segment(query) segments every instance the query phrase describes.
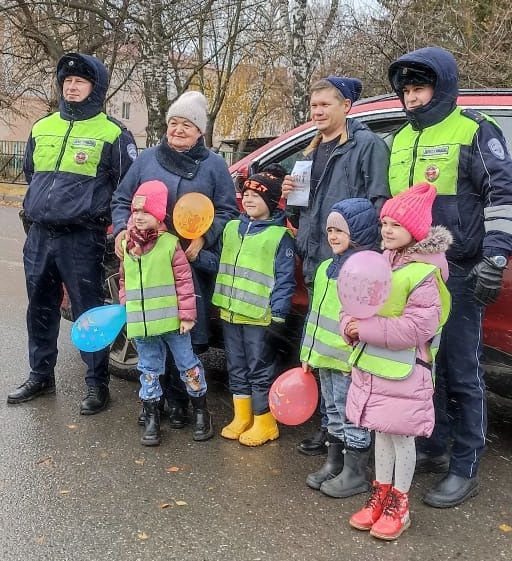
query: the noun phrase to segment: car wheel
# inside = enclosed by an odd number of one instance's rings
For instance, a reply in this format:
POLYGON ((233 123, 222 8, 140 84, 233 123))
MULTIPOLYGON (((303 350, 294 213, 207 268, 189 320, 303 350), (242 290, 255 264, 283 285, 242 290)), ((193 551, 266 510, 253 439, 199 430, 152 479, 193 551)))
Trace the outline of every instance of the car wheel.
POLYGON ((138 361, 137 352, 132 341, 126 338, 126 330, 124 327, 110 348, 109 359, 109 370, 110 374, 116 377, 130 381, 139 381, 139 373, 136 367, 138 361))
MULTIPOLYGON (((130 381, 139 381, 139 373, 137 369, 138 355, 134 343, 126 335, 126 328, 123 328, 111 346, 109 356, 109 372, 112 376, 130 381)), ((117 271, 106 279, 107 294, 109 303, 119 304, 119 274, 117 271)))

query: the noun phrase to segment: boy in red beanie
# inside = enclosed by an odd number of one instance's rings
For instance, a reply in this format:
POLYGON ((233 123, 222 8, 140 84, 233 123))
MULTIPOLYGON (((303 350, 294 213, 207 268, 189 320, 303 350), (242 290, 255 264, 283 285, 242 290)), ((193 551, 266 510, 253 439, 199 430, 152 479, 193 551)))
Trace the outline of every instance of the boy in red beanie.
POLYGON ((194 432, 194 440, 207 440, 213 436, 211 417, 205 402, 207 387, 202 363, 192 350, 190 332, 196 320, 196 310, 195 293, 190 266, 177 237, 168 232, 163 222, 166 216, 168 189, 162 181, 152 180, 140 185, 132 200, 132 214, 129 220, 127 236, 123 242, 124 258, 120 266, 120 302, 126 304, 127 318, 127 337, 134 338, 138 353, 138 367, 141 385, 139 396, 143 402, 145 429, 140 442, 147 447, 160 445, 160 424, 158 404, 163 392, 158 379, 165 371, 166 347, 170 348, 181 377, 191 398, 203 401, 203 416, 204 426, 194 432))
POLYGON ((449 271, 445 253, 452 241, 452 235, 442 226, 432 227, 432 205, 437 193, 434 185, 422 183, 387 201, 381 210, 382 234, 384 253, 392 268, 392 282, 391 293, 376 316, 365 319, 353 318, 342 312, 340 330, 347 343, 357 345, 349 360, 352 365, 352 381, 348 392, 346 412, 349 419, 357 425, 375 431, 375 479, 371 496, 365 506, 351 517, 350 524, 356 529, 369 531, 375 537, 385 540, 394 540, 410 525, 408 497, 416 462, 415 436, 430 436, 434 426, 433 385, 433 365, 442 327, 446 322, 450 308, 450 296, 445 284, 449 271))

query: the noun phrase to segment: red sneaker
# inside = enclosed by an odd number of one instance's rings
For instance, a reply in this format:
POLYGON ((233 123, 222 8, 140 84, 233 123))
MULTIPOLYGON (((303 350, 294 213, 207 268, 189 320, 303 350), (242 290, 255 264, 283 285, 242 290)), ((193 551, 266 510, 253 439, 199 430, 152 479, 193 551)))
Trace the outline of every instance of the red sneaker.
POLYGON ((366 531, 371 529, 374 524, 380 517, 383 511, 387 498, 389 492, 391 488, 391 484, 382 484, 377 481, 374 481, 372 487, 372 492, 364 507, 350 518, 349 522, 351 526, 357 529, 366 531))
POLYGON ((392 487, 387 497, 387 501, 381 516, 375 523, 370 530, 370 534, 378 539, 387 540, 393 540, 397 538, 410 526, 410 522, 408 500, 408 493, 402 493, 392 487))

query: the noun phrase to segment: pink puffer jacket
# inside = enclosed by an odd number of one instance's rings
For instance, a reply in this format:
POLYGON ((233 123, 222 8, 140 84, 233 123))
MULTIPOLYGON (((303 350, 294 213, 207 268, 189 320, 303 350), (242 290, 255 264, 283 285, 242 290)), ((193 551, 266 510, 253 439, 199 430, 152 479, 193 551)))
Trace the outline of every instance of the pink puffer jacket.
MULTIPOLYGON (((390 380, 375 376, 354 367, 352 371, 352 381, 348 393, 346 409, 347 417, 358 426, 391 434, 415 436, 430 436, 434 426, 433 386, 431 370, 417 363, 412 374, 404 380, 390 380)), ((417 346, 417 358, 429 361, 427 342, 434 337, 439 324, 441 309, 440 297, 435 278, 432 274, 411 293, 402 315, 398 317, 382 317, 376 316, 358 321, 360 341, 392 350, 401 350, 417 346)), ((448 277, 448 267, 444 253, 451 243, 451 235, 445 228, 437 226, 431 229, 428 237, 402 253, 391 251, 384 252, 394 269, 410 262, 420 262, 433 264, 439 267, 445 281, 448 277)), ((340 330, 347 342, 354 344, 345 334, 345 327, 352 318, 342 312, 340 330)))

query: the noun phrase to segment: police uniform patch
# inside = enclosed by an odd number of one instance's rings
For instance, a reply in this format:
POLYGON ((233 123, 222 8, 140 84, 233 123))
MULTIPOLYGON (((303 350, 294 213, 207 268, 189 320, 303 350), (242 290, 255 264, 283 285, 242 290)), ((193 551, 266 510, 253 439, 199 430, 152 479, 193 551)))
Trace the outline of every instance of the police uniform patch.
POLYGON ((504 160, 505 158, 505 150, 501 142, 496 138, 493 138, 488 141, 488 147, 491 152, 496 158, 500 160, 504 160))
POLYGON ((127 145, 127 151, 128 155, 133 162, 137 157, 138 154, 136 145, 132 143, 131 143, 127 145))
POLYGON ((440 173, 440 171, 438 167, 434 165, 430 165, 426 168, 425 173, 425 177, 429 182, 433 182, 434 181, 439 177, 440 173))
POLYGON ((86 163, 89 157, 87 153, 80 151, 82 152, 78 152, 74 155, 74 159, 76 163, 81 165, 86 163))
POLYGON ((295 257, 294 256, 294 252, 292 248, 287 248, 286 251, 286 257, 291 258, 295 257))

